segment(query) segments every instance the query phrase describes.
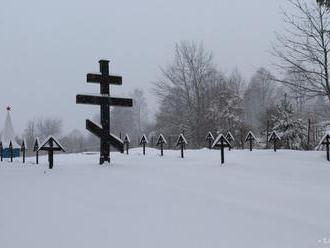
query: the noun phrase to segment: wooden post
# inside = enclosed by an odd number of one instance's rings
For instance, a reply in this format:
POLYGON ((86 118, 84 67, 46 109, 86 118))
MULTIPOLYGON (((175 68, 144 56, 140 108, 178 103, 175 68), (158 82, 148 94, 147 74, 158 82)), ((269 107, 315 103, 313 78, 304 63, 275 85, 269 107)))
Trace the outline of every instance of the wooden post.
POLYGON ((253 142, 251 138, 249 141, 250 147, 250 151, 252 151, 252 142, 253 142))
POLYGON ((128 156, 129 152, 129 149, 130 139, 127 133, 124 139, 123 143, 126 149, 126 153, 128 156))
POLYGON ((25 148, 23 148, 22 153, 23 159, 23 163, 25 163, 25 148))
POLYGON ((161 156, 163 156, 163 143, 160 144, 161 150, 161 156))
POLYGON ((53 140, 50 140, 49 143, 50 150, 49 148, 48 152, 49 166, 49 169, 52 169, 53 167, 53 154, 54 156, 53 147, 53 140))
POLYGON ((176 143, 176 146, 180 146, 181 152, 181 158, 184 158, 184 151, 185 145, 189 144, 188 143, 185 137, 184 136, 183 131, 179 136, 176 143))
POLYGON ((277 146, 276 148, 277 142, 277 140, 275 138, 273 142, 274 148, 274 152, 278 151, 277 150, 277 146))
POLYGON ((21 145, 21 149, 22 153, 23 163, 25 163, 25 152, 26 148, 25 145, 25 141, 23 140, 21 145))
POLYGON ((222 140, 221 143, 221 164, 224 164, 224 144, 222 140))
POLYGON ((9 145, 10 155, 10 161, 13 162, 13 149, 12 142, 11 140, 9 145))
POLYGON ((37 138, 36 137, 33 149, 34 152, 36 152, 36 164, 39 164, 38 153, 39 155, 39 149, 38 151, 39 147, 40 143, 39 145, 39 139, 37 138))
POLYGON ((145 134, 144 134, 141 139, 141 140, 137 142, 139 143, 137 144, 142 145, 143 149, 143 155, 145 155, 145 147, 148 142, 148 140, 145 134))
POLYGON ((329 147, 330 143, 330 135, 328 134, 327 134, 322 138, 321 143, 322 145, 326 145, 327 159, 327 161, 330 161, 329 147))
POLYGON ((3 160, 3 146, 1 140, 0 142, 0 155, 1 163, 3 160))
POLYGON ((266 135, 267 135, 266 140, 266 149, 270 148, 269 147, 269 120, 267 120, 266 135))
POLYGON ((241 145, 241 149, 244 150, 244 141, 243 132, 243 128, 240 128, 240 137, 241 145))
POLYGON ((311 121, 312 120, 308 119, 308 128, 307 143, 307 150, 310 150, 310 146, 311 148, 310 143, 310 139, 311 125, 311 121))

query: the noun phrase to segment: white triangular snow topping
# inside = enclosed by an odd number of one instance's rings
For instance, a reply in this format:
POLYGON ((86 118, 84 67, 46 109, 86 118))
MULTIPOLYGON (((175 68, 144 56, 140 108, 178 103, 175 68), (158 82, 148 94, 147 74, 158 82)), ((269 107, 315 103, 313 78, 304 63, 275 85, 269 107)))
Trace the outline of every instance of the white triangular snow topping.
MULTIPOLYGON (((226 139, 229 135, 231 137, 232 141, 236 141, 235 140, 231 132, 229 130, 226 135, 226 139)), ((227 140, 228 140, 228 139, 227 138, 227 140)))
POLYGON ((49 143, 50 139, 54 139, 53 140, 55 144, 53 144, 53 147, 59 148, 63 150, 64 151, 65 151, 64 147, 61 144, 54 136, 50 135, 43 141, 43 142, 40 146, 39 144, 38 152, 41 148, 45 147, 49 147, 48 141, 49 143))
POLYGON ((212 146, 213 147, 215 147, 219 142, 222 137, 226 143, 227 142, 231 147, 231 145, 230 143, 223 134, 219 134, 215 141, 214 142, 212 146))
POLYGON ((157 139, 157 144, 161 144, 159 143, 162 138, 164 144, 167 144, 167 142, 165 138, 162 134, 160 134, 158 140, 157 139))
POLYGON ((269 137, 268 141, 271 141, 271 138, 275 135, 280 141, 281 139, 277 133, 276 131, 273 131, 269 137))
POLYGON ((176 144, 179 145, 180 138, 183 142, 185 143, 183 144, 188 144, 187 140, 186 139, 182 133, 181 133, 178 138, 176 144))
POLYGON ((124 142, 130 143, 130 139, 127 133, 124 139, 124 142))
POLYGON ((256 142, 258 140, 254 134, 253 135, 252 131, 249 131, 245 139, 245 142, 248 141, 249 136, 253 136, 252 137, 256 142))
POLYGON ((149 142, 145 134, 144 134, 141 139, 140 142, 141 145, 142 143, 143 139, 147 145, 148 142, 149 144, 149 142))
POLYGON ((323 141, 324 141, 329 134, 330 137, 330 131, 327 131, 323 137, 321 139, 318 145, 318 149, 321 145, 322 146, 323 141))
POLYGON ((213 141, 215 139, 212 133, 209 131, 207 136, 206 137, 207 140, 210 136, 213 141))

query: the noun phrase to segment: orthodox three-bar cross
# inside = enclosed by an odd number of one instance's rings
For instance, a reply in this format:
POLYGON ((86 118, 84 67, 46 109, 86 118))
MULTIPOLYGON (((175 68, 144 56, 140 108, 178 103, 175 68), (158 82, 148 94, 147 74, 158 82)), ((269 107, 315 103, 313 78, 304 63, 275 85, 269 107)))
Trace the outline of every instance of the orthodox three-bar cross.
POLYGON ((110 84, 115 85, 122 85, 122 77, 118 76, 109 75, 109 60, 99 60, 101 74, 87 74, 87 82, 92 83, 100 83, 100 95, 76 95, 76 103, 81 104, 85 104, 100 105, 100 111, 101 127, 98 125, 87 119, 86 122, 86 129, 95 135, 100 138, 100 164, 103 164, 105 161, 110 162, 110 144, 122 153, 124 150, 124 145, 122 141, 117 137, 110 133, 110 106, 133 107, 132 99, 110 97, 110 84))

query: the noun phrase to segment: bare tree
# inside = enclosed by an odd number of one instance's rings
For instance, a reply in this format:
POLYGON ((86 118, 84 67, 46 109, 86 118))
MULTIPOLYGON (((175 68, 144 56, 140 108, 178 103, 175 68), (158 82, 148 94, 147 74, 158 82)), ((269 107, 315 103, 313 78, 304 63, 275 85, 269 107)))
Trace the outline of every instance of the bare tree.
POLYGON ((330 0, 316 0, 317 3, 321 5, 323 5, 329 8, 330 8, 330 0))
POLYGON ((24 137, 27 143, 26 145, 29 147, 32 147, 34 143, 36 136, 37 131, 36 128, 36 121, 34 120, 29 120, 27 123, 23 133, 23 137, 24 137))
POLYGON ((58 136, 61 135, 62 131, 62 127, 63 123, 61 119, 49 117, 47 118, 39 118, 36 123, 37 128, 38 132, 37 133, 39 138, 43 139, 50 135, 58 136))
POLYGON ((155 92, 161 101, 161 115, 157 117, 166 126, 168 131, 173 126, 173 131, 180 132, 185 129, 187 136, 192 138, 192 143, 196 146, 205 135, 206 109, 208 108, 209 88, 216 84, 217 76, 217 72, 213 63, 213 56, 211 52, 205 50, 202 44, 197 44, 193 42, 182 42, 176 45, 175 50, 175 55, 173 63, 166 68, 162 70, 163 77, 155 83, 155 92))
MULTIPOLYGON (((283 74, 281 79, 273 77, 274 80, 285 84, 293 89, 300 94, 308 97, 323 96, 330 100, 329 67, 330 35, 330 14, 327 7, 321 4, 308 2, 304 0, 287 0, 294 8, 293 13, 289 13, 283 10, 284 21, 287 27, 284 33, 277 35, 277 42, 273 47, 273 54, 280 60, 276 65, 280 68, 283 74)), ((326 1, 317 1, 321 3, 326 1)))

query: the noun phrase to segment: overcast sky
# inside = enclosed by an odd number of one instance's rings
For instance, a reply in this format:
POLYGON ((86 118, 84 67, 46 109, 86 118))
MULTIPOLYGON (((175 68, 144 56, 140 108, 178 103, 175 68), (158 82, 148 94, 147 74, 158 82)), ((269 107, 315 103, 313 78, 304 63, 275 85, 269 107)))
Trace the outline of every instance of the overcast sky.
MULTIPOLYGON (((103 58, 111 59, 111 73, 123 76, 123 86, 113 86, 112 91, 116 96, 124 96, 137 87, 143 88, 149 97, 153 81, 160 76, 159 67, 168 64, 172 57, 175 43, 184 40, 202 41, 206 48, 214 51, 215 61, 221 70, 228 73, 236 67, 248 78, 260 66, 268 66, 270 61, 269 49, 276 30, 280 31, 282 23, 279 6, 285 6, 285 0, 205 0, 201 1, 187 0, 141 0, 137 1, 119 0, 50 0, 12 0, 8 1, 2 0, 0 12, 0 129, 3 126, 7 104, 13 107, 12 116, 16 133, 21 134, 27 121, 38 116, 53 116, 63 118, 65 129, 69 131, 74 128, 83 129, 86 118, 91 118, 99 108, 75 104, 75 94, 88 92, 95 93, 99 90, 98 85, 86 83, 86 73, 98 71, 98 59, 103 58)), ((150 99, 150 108, 155 108, 155 101, 150 99)))

